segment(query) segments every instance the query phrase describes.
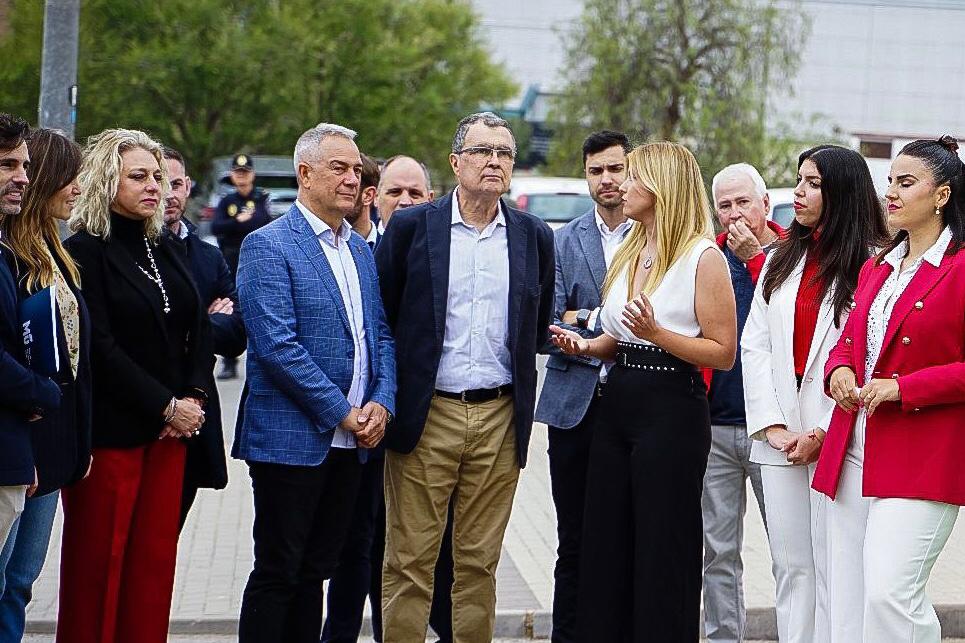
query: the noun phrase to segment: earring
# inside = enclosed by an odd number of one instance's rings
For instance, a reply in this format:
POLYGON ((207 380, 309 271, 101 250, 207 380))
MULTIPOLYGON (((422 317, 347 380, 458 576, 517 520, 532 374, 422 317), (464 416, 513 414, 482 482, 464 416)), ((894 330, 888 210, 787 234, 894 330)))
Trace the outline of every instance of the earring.
POLYGON ((941 216, 941 211, 939 206, 936 206, 935 211, 935 215, 937 216, 941 216))

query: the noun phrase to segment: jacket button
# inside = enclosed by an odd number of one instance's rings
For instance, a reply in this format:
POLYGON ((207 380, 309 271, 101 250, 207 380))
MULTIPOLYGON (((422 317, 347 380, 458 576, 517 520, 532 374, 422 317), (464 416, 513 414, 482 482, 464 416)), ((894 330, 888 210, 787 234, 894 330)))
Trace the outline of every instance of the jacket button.
POLYGON ((914 305, 915 309, 919 310, 923 310, 924 305, 923 301, 917 301, 914 305))
POLYGON ((852 338, 848 337, 846 339, 845 337, 845 342, 847 345, 851 345, 852 343, 852 338))
POLYGON ((809 383, 813 382, 814 378, 809 376, 804 380, 808 383, 809 383))
POLYGON ((902 338, 902 343, 905 345, 910 345, 911 343, 911 338, 906 336, 902 338))
POLYGON ((893 373, 892 375, 892 379, 897 379, 899 378, 899 374, 897 373, 893 373))

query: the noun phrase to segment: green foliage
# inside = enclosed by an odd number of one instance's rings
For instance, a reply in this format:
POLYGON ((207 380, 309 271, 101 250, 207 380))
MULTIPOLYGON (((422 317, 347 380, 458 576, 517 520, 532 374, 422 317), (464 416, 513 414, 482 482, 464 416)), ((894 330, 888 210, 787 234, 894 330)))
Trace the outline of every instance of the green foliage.
POLYGON ((557 135, 550 154, 550 171, 572 174, 580 169, 579 156, 580 142, 587 131, 606 127, 626 131, 636 143, 651 140, 676 140, 689 146, 708 174, 731 162, 746 161, 759 165, 765 173, 768 150, 776 146, 767 119, 769 94, 785 93, 784 79, 791 74, 810 25, 792 2, 779 9, 773 0, 586 0, 583 16, 574 29, 566 35, 565 89, 555 102, 553 113, 557 135))
MULTIPOLYGON (((77 139, 114 126, 143 129, 185 153, 193 175, 200 176, 212 157, 236 152, 290 154, 298 134, 319 121, 336 122, 359 131, 358 143, 365 152, 380 158, 403 152, 424 160, 433 168, 445 168, 449 142, 458 119, 483 103, 501 103, 516 90, 503 72, 492 63, 477 31, 477 19, 467 3, 448 0, 343 0, 337 3, 297 0, 83 0, 81 13, 77 139)), ((10 33, 0 44, 0 106, 28 117, 36 114, 44 4, 36 0, 12 0, 10 33)))

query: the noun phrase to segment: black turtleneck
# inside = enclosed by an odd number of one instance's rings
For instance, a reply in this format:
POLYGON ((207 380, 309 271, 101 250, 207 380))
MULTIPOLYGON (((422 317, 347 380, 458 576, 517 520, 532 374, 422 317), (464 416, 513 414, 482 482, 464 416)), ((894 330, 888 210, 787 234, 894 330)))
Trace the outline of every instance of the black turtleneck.
MULTIPOLYGON (((111 213, 111 242, 123 246, 136 265, 131 267, 133 278, 143 287, 143 291, 157 308, 164 322, 169 344, 168 354, 172 360, 170 372, 166 374, 156 373, 152 374, 176 391, 180 391, 185 386, 188 366, 185 362, 185 347, 189 333, 195 324, 198 303, 192 286, 185 278, 183 272, 174 265, 174 259, 159 245, 172 243, 170 239, 159 237, 158 245, 151 244, 151 251, 159 272, 168 299, 170 313, 163 313, 163 299, 160 288, 140 270, 138 265, 153 277, 154 273, 145 245, 143 222, 111 213)), ((152 319, 131 320, 146 330, 156 326, 152 319)), ((155 341, 162 341, 160 337, 155 341)))

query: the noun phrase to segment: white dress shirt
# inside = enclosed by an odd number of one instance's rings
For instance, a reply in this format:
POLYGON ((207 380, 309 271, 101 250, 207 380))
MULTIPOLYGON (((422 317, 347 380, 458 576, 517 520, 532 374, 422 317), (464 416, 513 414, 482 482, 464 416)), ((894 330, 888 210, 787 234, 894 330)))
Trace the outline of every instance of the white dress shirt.
POLYGON ((449 280, 444 342, 435 387, 450 392, 492 388, 511 383, 511 358, 508 345, 508 317, 510 282, 506 218, 500 207, 494 220, 481 232, 463 220, 459 207, 457 189, 452 198, 449 280))
MULTIPOLYGON (((359 408, 363 405, 364 395, 369 383, 370 375, 361 290, 358 273, 348 240, 353 232, 351 227, 344 219, 337 232, 316 216, 302 203, 296 199, 296 205, 308 222, 316 236, 333 273, 338 286, 351 328, 354 346, 353 373, 351 384, 347 399, 352 406, 359 408)), ((340 428, 336 427, 331 446, 335 448, 353 448, 357 447, 354 435, 340 428)))
MULTIPOLYGON (((620 245, 626 237, 632 227, 633 221, 628 219, 612 230, 608 226, 599 213, 598 207, 594 211, 595 224, 600 233, 606 268, 608 270, 617 251, 620 245)), ((596 328, 598 318, 601 307, 597 307, 591 311, 586 327, 592 330, 596 328)))
POLYGON ((379 229, 374 223, 370 228, 369 233, 365 239, 366 243, 374 250, 378 237, 380 233, 379 229))
MULTIPOLYGON (((879 359, 887 329, 895 305, 925 260, 936 267, 940 266, 944 254, 952 238, 951 228, 946 227, 933 245, 915 261, 903 270, 899 267, 909 251, 909 244, 907 239, 893 249, 882 260, 892 266, 892 271, 876 295, 869 310, 867 334, 867 348, 865 366, 865 382, 857 384, 862 388, 873 379, 873 371, 879 359)), ((863 406, 859 409, 846 458, 855 465, 862 466, 867 424, 867 410, 863 406)))

